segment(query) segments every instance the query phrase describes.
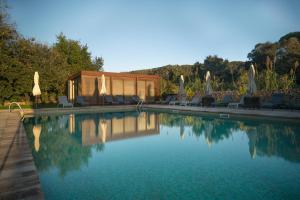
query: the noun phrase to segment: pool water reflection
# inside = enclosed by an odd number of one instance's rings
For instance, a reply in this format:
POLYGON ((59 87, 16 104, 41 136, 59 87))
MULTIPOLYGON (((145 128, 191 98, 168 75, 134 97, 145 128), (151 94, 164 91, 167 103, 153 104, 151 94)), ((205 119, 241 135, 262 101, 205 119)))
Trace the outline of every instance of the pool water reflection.
POLYGON ((297 123, 282 121, 221 119, 212 117, 150 112, 126 112, 128 113, 74 114, 54 116, 44 116, 26 119, 24 125, 27 133, 46 199, 195 199, 300 199, 300 127, 297 123))

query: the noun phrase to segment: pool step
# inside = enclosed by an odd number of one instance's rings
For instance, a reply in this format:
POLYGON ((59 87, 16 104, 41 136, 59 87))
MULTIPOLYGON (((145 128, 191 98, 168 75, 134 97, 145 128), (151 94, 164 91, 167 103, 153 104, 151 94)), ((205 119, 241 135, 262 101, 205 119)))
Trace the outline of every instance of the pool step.
POLYGON ((218 115, 220 116, 218 117, 222 118, 226 118, 226 119, 230 118, 230 115, 227 113, 222 113, 218 115))

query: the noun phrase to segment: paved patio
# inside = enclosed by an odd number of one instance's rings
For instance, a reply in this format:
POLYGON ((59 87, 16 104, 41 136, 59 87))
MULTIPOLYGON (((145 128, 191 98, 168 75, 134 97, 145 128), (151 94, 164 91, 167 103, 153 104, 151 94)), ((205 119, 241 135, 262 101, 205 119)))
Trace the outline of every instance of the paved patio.
POLYGON ((169 111, 178 111, 203 114, 213 114, 218 115, 222 113, 230 114, 230 116, 241 116, 250 117, 248 116, 254 117, 252 116, 267 117, 277 118, 288 119, 299 119, 300 121, 300 110, 289 110, 273 109, 275 110, 267 109, 243 109, 239 108, 239 109, 223 107, 209 107, 189 106, 167 105, 151 104, 147 104, 149 105, 144 105, 145 108, 154 109, 164 111, 162 110, 169 111))

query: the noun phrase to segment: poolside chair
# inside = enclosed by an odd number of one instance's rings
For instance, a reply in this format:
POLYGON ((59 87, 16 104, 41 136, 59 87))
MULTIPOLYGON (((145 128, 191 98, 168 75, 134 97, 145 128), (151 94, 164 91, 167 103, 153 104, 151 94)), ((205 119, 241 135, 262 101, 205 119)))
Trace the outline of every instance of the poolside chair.
POLYGON ((131 97, 131 101, 133 104, 137 104, 142 101, 144 101, 138 97, 140 96, 135 95, 131 97))
POLYGON ((243 107, 244 103, 244 97, 246 96, 242 96, 239 102, 232 102, 228 103, 227 107, 230 108, 236 108, 243 107))
POLYGON ((226 95, 222 98, 224 99, 220 102, 215 102, 211 104, 214 106, 220 107, 218 106, 222 107, 225 106, 223 107, 227 107, 229 103, 233 103, 234 102, 232 96, 230 95, 226 95))
POLYGON ((177 99, 177 97, 176 96, 172 96, 172 97, 169 102, 168 104, 170 105, 174 105, 179 104, 179 101, 175 99, 177 99))
POLYGON ((173 101, 174 96, 170 95, 168 95, 165 100, 160 102, 162 104, 169 104, 172 99, 173 101))
POLYGON ((116 100, 114 101, 118 103, 116 104, 125 104, 124 98, 123 95, 117 95, 113 98, 116 100))
POLYGON ((188 104, 188 105, 193 106, 197 106, 201 105, 201 96, 195 95, 195 97, 194 95, 192 99, 188 104))
POLYGON ((269 108, 273 109, 280 108, 288 108, 288 105, 285 103, 284 98, 284 94, 282 93, 274 93, 273 95, 272 93, 271 100, 263 103, 262 106, 264 108, 269 108))
POLYGON ((189 100, 188 102, 186 95, 185 97, 184 95, 180 101, 179 105, 182 106, 187 106, 189 104, 189 100))
POLYGON ((104 103, 106 104, 115 105, 119 103, 115 101, 114 101, 112 96, 110 95, 105 95, 104 98, 104 103))
POLYGON ((62 108, 67 107, 73 107, 73 103, 68 102, 67 97, 65 96, 59 96, 58 98, 59 104, 58 102, 58 106, 62 105, 64 107, 62 108))
POLYGON ((76 101, 76 103, 81 104, 79 105, 84 106, 88 105, 87 101, 86 103, 83 96, 77 96, 76 101))
POLYGON ((300 96, 295 96, 291 97, 291 98, 289 102, 288 107, 293 110, 293 109, 300 110, 300 96))

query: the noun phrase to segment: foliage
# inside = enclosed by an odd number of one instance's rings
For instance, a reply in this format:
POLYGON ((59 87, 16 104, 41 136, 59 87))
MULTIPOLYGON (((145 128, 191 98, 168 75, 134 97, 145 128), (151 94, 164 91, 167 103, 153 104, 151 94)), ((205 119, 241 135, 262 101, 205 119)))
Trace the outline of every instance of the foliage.
POLYGON ((164 96, 164 95, 173 94, 177 93, 178 89, 175 84, 168 80, 162 79, 161 80, 161 95, 164 96))
POLYGON ((193 83, 192 85, 191 83, 191 90, 195 93, 205 94, 204 93, 204 84, 201 80, 200 78, 195 78, 194 82, 193 83))
POLYGON ((157 68, 146 70, 140 70, 132 72, 134 73, 138 73, 160 75, 164 81, 161 82, 168 84, 162 84, 161 89, 162 93, 166 93, 164 91, 176 93, 176 87, 178 88, 180 74, 185 77, 185 90, 191 95, 197 91, 203 94, 205 82, 204 83, 204 78, 206 71, 210 70, 212 77, 212 86, 214 91, 229 90, 238 91, 239 94, 246 94, 248 79, 247 74, 247 70, 251 64, 254 64, 256 69, 256 81, 258 89, 272 91, 281 89, 286 90, 296 87, 296 83, 300 83, 300 69, 294 66, 297 62, 299 66, 300 56, 300 32, 294 32, 283 36, 279 41, 274 43, 268 42, 256 44, 254 49, 248 54, 249 61, 245 62, 235 61, 231 62, 227 60, 214 55, 207 56, 203 63, 197 62, 192 65, 169 65, 157 68))
POLYGON ((34 38, 27 39, 19 35, 13 25, 8 22, 7 14, 3 8, 4 5, 1 4, 0 21, 0 99, 0 105, 5 101, 24 101, 29 102, 32 98, 33 76, 35 71, 39 71, 40 81, 40 87, 42 92, 41 99, 43 103, 55 102, 58 95, 65 94, 66 86, 66 82, 69 76, 82 70, 102 70, 103 62, 103 58, 97 57, 93 60, 90 53, 89 54, 87 45, 81 45, 78 41, 67 39, 62 33, 57 36, 57 42, 51 46, 36 42, 34 38))
POLYGON ((185 88, 187 92, 188 90, 190 95, 197 92, 204 94, 204 77, 207 70, 211 71, 212 77, 212 85, 213 89, 217 90, 230 89, 235 89, 236 82, 239 80, 239 75, 243 72, 244 68, 244 62, 235 61, 231 62, 222 59, 217 56, 209 56, 205 59, 204 64, 197 62, 192 65, 169 65, 161 67, 144 70, 138 70, 131 73, 137 73, 153 75, 157 75, 161 76, 162 80, 161 89, 161 93, 164 94, 177 93, 178 89, 180 75, 183 75, 185 80, 185 88))
POLYGON ((246 94, 247 91, 248 77, 247 71, 243 71, 239 78, 239 79, 236 86, 237 88, 238 93, 239 95, 243 95, 246 94))
MULTIPOLYGON (((284 36, 277 42, 273 43, 269 42, 256 44, 253 50, 248 54, 248 58, 254 63, 256 63, 258 71, 261 71, 269 69, 273 70, 280 76, 287 74, 289 74, 295 63, 300 61, 300 32, 293 32, 295 33, 290 33, 284 36)), ((300 71, 298 68, 295 72, 295 77, 298 84, 300 83, 300 71)))

